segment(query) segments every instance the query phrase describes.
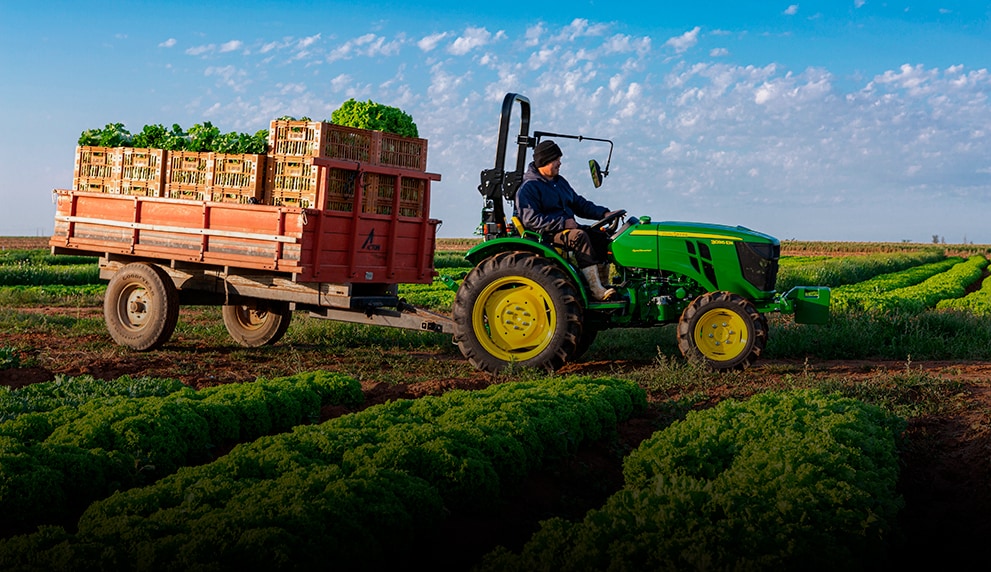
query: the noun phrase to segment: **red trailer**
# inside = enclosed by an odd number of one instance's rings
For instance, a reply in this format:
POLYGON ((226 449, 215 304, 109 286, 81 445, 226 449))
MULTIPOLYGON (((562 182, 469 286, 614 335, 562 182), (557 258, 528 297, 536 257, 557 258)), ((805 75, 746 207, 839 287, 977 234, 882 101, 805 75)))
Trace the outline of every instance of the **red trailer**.
MULTIPOLYGON (((310 311, 310 315, 327 319, 451 333, 453 329, 450 319, 412 308, 397 296, 399 283, 430 283, 437 274, 433 267, 435 235, 439 221, 429 217, 430 184, 441 176, 415 168, 329 157, 318 152, 311 156, 267 156, 265 205, 239 201, 217 202, 217 193, 183 194, 156 191, 128 194, 113 191, 92 192, 79 183, 74 190, 56 190, 55 232, 49 242, 53 253, 92 254, 100 256, 101 277, 109 280, 103 311, 110 334, 119 343, 141 351, 165 344, 175 329, 180 305, 222 305, 225 325, 235 341, 250 347, 276 343, 286 331, 294 310, 310 311)), ((425 167, 425 140, 421 163, 425 167)))

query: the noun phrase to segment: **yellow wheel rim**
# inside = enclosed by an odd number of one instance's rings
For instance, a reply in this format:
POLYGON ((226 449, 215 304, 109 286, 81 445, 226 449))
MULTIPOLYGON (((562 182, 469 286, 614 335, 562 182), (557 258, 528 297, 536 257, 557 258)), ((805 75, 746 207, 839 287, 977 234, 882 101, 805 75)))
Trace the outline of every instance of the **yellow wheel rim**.
POLYGON ((694 339, 697 346, 704 357, 710 360, 719 362, 731 360, 741 355, 746 349, 748 342, 748 333, 747 324, 743 317, 737 313, 727 309, 717 308, 705 312, 697 322, 694 331, 694 339))
POLYGON ((552 300, 544 288, 532 280, 516 276, 511 276, 495 280, 482 291, 472 311, 472 326, 476 336, 485 350, 495 358, 509 362, 528 360, 540 354, 551 343, 556 325, 556 317, 552 300))

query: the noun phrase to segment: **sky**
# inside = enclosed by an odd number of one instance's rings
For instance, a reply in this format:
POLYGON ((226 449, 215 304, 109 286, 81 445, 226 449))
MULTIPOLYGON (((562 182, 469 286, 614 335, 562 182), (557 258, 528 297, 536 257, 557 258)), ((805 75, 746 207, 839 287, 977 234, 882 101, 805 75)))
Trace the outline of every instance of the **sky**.
POLYGON ((741 225, 785 240, 991 243, 991 1, 850 0, 664 1, 547 0, 542 2, 388 1, 70 1, 31 2, 0 0, 0 117, 6 137, 0 138, 0 236, 50 236, 55 212, 51 190, 72 186, 75 147, 82 131, 122 122, 132 133, 154 124, 190 126, 208 121, 224 132, 256 133, 281 115, 326 119, 349 98, 395 106, 410 114, 428 145, 427 170, 443 177, 432 185, 431 216, 441 220, 440 237, 472 237, 481 218, 480 171, 493 168, 501 102, 506 93, 520 93, 531 101, 532 129, 610 139, 615 144, 605 184, 593 189, 585 166, 591 157, 605 165, 609 146, 590 141, 558 140, 564 152, 562 173, 579 193, 601 205, 654 219, 741 225))

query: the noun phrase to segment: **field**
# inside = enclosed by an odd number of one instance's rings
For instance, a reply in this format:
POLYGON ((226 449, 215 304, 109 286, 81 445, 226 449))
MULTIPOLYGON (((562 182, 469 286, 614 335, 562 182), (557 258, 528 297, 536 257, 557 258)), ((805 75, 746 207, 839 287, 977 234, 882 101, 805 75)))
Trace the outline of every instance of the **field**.
MULTIPOLYGON (((145 376, 170 379, 199 390, 321 371, 344 375, 360 382, 361 403, 324 404, 318 421, 337 419, 404 400, 422 400, 464 390, 477 394, 520 381, 547 383, 575 378, 606 378, 631 382, 645 391, 647 408, 617 422, 615 434, 593 439, 527 473, 493 508, 453 512, 436 524, 438 531, 414 551, 396 537, 395 545, 442 569, 469 569, 499 545, 519 553, 545 520, 556 517, 578 522, 624 486, 624 459, 653 435, 694 412, 713 410, 719 405, 779 391, 816 389, 853 398, 906 420, 899 434, 897 492, 904 501, 877 568, 896 570, 917 569, 928 563, 952 570, 983 559, 983 544, 991 531, 991 316, 988 246, 785 242, 779 284, 830 285, 834 294, 833 320, 827 326, 797 326, 786 317, 770 316, 770 339, 764 357, 749 370, 715 374, 685 362, 678 353, 673 327, 602 332, 583 359, 554 374, 522 370, 495 377, 472 370, 447 336, 340 324, 296 315, 284 340, 271 348, 244 349, 227 337, 218 308, 184 307, 173 339, 161 350, 140 354, 113 344, 102 322, 102 287, 93 260, 46 256, 45 239, 0 239, 0 384, 12 390, 74 378, 110 381, 145 376)), ((449 310, 453 293, 438 282, 429 287, 407 287, 401 292, 412 303, 442 312, 449 310)), ((472 240, 439 241, 437 270, 456 278, 466 270, 459 259, 472 240)), ((25 532, 14 527, 0 527, 4 536, 25 532)), ((211 454, 221 459, 234 444, 211 454)), ((71 530, 75 522, 57 522, 71 530)))

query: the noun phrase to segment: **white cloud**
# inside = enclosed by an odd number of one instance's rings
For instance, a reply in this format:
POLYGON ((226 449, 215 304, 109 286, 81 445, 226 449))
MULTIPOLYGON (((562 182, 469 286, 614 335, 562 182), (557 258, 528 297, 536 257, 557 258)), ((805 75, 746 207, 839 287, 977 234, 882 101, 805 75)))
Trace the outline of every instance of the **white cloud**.
POLYGON ((482 27, 468 27, 463 34, 456 39, 448 48, 448 52, 454 55, 464 55, 475 49, 489 44, 493 37, 491 33, 486 29, 482 27))
POLYGON ((231 40, 220 45, 219 50, 222 53, 231 52, 240 49, 243 45, 241 41, 237 40, 231 40))
POLYGON ((191 47, 184 52, 188 55, 196 56, 206 54, 215 51, 216 47, 214 44, 210 44, 206 45, 191 47))
POLYGON ((799 5, 797 4, 793 4, 789 6, 784 10, 783 14, 788 15, 794 15, 798 13, 799 9, 799 5))
POLYGON ((538 23, 527 28, 524 36, 525 40, 525 46, 530 47, 540 44, 541 38, 546 31, 543 23, 538 23))
POLYGON ((701 28, 697 26, 695 28, 679 36, 670 38, 665 42, 664 46, 673 48, 676 52, 680 54, 685 52, 696 45, 698 41, 698 36, 701 28))
POLYGON ((724 57, 729 55, 729 50, 725 48, 715 48, 710 51, 710 57, 724 57))
POLYGON ((449 34, 447 31, 426 36, 417 42, 417 45, 422 51, 427 52, 434 50, 449 34))
POLYGON ((170 38, 158 44, 158 47, 170 48, 175 46, 177 42, 178 41, 174 38, 170 38))
POLYGON ((390 41, 373 33, 367 33, 343 44, 332 50, 326 60, 330 62, 361 56, 371 57, 382 56, 393 56, 399 53, 404 40, 400 38, 390 41))

